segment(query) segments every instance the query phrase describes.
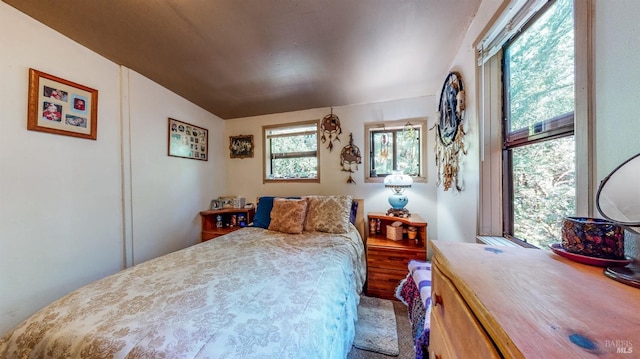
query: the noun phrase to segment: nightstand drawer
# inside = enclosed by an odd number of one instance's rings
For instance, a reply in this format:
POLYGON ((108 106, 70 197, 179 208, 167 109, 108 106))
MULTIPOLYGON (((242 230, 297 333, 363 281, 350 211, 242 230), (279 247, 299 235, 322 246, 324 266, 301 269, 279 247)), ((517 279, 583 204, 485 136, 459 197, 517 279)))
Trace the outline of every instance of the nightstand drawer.
POLYGON ((374 267, 398 270, 406 272, 408 263, 411 259, 422 260, 426 260, 426 253, 422 251, 389 249, 379 248, 370 248, 367 254, 367 261, 369 266, 374 267))
POLYGON ((407 270, 402 271, 396 270, 381 269, 377 268, 370 267, 368 273, 367 281, 368 279, 369 288, 386 288, 392 285, 394 289, 398 286, 400 281, 405 278, 407 274, 407 270))

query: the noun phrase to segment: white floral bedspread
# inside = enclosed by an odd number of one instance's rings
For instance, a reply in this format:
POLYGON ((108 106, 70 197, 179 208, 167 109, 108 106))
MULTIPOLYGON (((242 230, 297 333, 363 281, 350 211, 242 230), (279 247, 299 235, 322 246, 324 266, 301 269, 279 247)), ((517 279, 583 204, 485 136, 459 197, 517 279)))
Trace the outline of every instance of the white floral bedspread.
POLYGON ((41 310, 0 339, 0 358, 314 358, 344 358, 351 348, 360 292, 366 271, 362 241, 354 226, 348 236, 309 231, 301 235, 292 235, 256 228, 245 228, 232 233, 138 265, 93 283, 71 293, 41 310))

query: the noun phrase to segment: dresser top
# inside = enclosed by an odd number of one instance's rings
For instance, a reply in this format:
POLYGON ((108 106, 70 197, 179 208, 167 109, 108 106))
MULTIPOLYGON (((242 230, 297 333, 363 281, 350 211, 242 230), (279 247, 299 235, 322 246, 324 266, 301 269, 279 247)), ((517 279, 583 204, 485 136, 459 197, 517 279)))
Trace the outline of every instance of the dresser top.
POLYGON ((454 284, 502 353, 507 357, 522 358, 590 358, 620 357, 621 353, 637 355, 640 351, 640 289, 628 286, 605 277, 601 268, 580 264, 546 251, 538 249, 487 246, 480 244, 445 241, 431 241, 435 263, 454 284))

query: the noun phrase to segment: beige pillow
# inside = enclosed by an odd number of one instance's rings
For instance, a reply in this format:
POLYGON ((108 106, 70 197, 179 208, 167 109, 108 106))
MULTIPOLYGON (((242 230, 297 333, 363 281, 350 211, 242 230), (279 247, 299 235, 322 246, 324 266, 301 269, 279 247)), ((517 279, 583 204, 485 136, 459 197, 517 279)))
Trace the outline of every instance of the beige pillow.
POLYGON ((349 230, 351 205, 352 205, 352 196, 310 196, 306 197, 309 201, 309 206, 305 226, 305 231, 317 231, 331 233, 347 233, 349 230))
POLYGON ((298 234, 303 232, 308 205, 307 199, 296 199, 274 198, 273 207, 270 214, 271 220, 268 229, 285 233, 298 234))

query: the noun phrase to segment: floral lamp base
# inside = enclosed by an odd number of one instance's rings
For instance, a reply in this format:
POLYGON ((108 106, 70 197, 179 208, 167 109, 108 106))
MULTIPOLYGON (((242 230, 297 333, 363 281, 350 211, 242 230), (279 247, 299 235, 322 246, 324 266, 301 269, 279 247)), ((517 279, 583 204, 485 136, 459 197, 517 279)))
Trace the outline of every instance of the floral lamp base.
POLYGON ((398 209, 392 208, 391 208, 387 211, 386 215, 389 216, 405 218, 409 218, 411 215, 409 211, 405 208, 398 209))

